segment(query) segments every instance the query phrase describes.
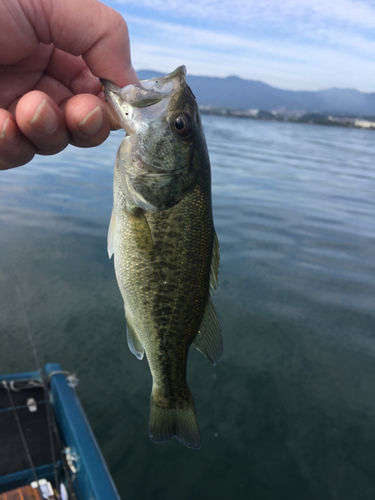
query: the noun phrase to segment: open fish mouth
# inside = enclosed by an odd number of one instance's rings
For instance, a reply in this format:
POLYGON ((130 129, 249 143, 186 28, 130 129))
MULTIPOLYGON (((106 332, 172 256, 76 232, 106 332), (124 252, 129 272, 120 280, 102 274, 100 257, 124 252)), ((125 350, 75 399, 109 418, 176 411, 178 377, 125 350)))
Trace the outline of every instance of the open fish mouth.
POLYGON ((101 79, 101 81, 106 97, 111 100, 116 96, 134 107, 145 107, 150 106, 158 102, 167 96, 175 93, 181 90, 182 86, 185 82, 186 71, 186 67, 182 65, 168 75, 160 77, 156 77, 146 80, 142 80, 140 85, 131 84, 121 88, 118 87, 110 81, 101 79))
POLYGON ((169 74, 162 77, 156 77, 146 80, 142 80, 140 85, 130 85, 120 88, 111 82, 106 80, 101 80, 106 99, 112 106, 115 110, 119 118, 121 125, 129 135, 136 132, 136 124, 140 117, 150 120, 159 118, 164 115, 167 111, 169 101, 172 96, 180 91, 185 83, 186 70, 185 66, 181 66, 169 74))

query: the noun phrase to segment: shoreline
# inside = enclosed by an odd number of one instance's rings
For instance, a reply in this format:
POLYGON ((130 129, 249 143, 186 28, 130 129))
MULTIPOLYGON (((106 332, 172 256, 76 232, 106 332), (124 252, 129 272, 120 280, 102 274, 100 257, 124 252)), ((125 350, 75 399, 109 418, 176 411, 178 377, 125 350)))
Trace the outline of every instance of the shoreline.
POLYGON ((288 112, 270 111, 254 109, 245 110, 237 109, 206 106, 200 106, 200 112, 203 114, 212 115, 237 117, 260 120, 296 123, 303 123, 336 126, 360 129, 375 130, 375 117, 352 117, 336 116, 332 114, 317 113, 311 112, 288 112))

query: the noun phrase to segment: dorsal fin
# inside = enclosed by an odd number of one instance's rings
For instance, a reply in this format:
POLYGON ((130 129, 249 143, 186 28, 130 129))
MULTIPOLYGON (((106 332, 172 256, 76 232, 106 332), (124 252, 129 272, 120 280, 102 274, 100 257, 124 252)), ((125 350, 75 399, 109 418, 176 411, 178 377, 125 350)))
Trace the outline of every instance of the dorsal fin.
POLYGON ((210 279, 210 294, 213 295, 218 287, 218 279, 220 259, 220 255, 219 244, 217 236, 215 231, 214 235, 213 248, 211 264, 210 279))

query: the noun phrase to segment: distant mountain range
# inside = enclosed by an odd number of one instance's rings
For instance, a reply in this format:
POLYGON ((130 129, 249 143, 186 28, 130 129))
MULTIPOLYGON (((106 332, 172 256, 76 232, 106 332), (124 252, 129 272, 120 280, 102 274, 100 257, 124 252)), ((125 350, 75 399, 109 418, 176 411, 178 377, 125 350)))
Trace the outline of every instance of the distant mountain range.
MULTIPOLYGON (((237 109, 259 109, 267 111, 298 112, 306 112, 330 114, 345 116, 375 116, 375 93, 364 93, 351 89, 341 89, 335 88, 318 91, 294 91, 278 89, 260 81, 247 80, 234 76, 223 78, 187 75, 187 80, 201 106, 208 106, 237 109)), ((162 75, 162 73, 149 70, 142 70, 137 72, 140 79, 146 79, 162 75)))

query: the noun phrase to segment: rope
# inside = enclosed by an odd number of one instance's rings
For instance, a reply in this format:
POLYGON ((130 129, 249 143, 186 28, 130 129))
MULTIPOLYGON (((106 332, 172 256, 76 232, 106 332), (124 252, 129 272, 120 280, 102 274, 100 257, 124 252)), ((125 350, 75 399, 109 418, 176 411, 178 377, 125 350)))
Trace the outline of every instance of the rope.
POLYGON ((43 385, 44 396, 46 401, 46 412, 48 424, 48 430, 52 460, 54 469, 54 476, 58 498, 61 500, 60 481, 55 452, 55 448, 53 438, 53 431, 57 430, 53 414, 50 403, 49 394, 46 382, 41 369, 41 365, 31 329, 29 324, 23 299, 21 292, 18 286, 16 286, 17 291, 21 305, 21 308, 33 353, 37 368, 39 372, 43 385))

